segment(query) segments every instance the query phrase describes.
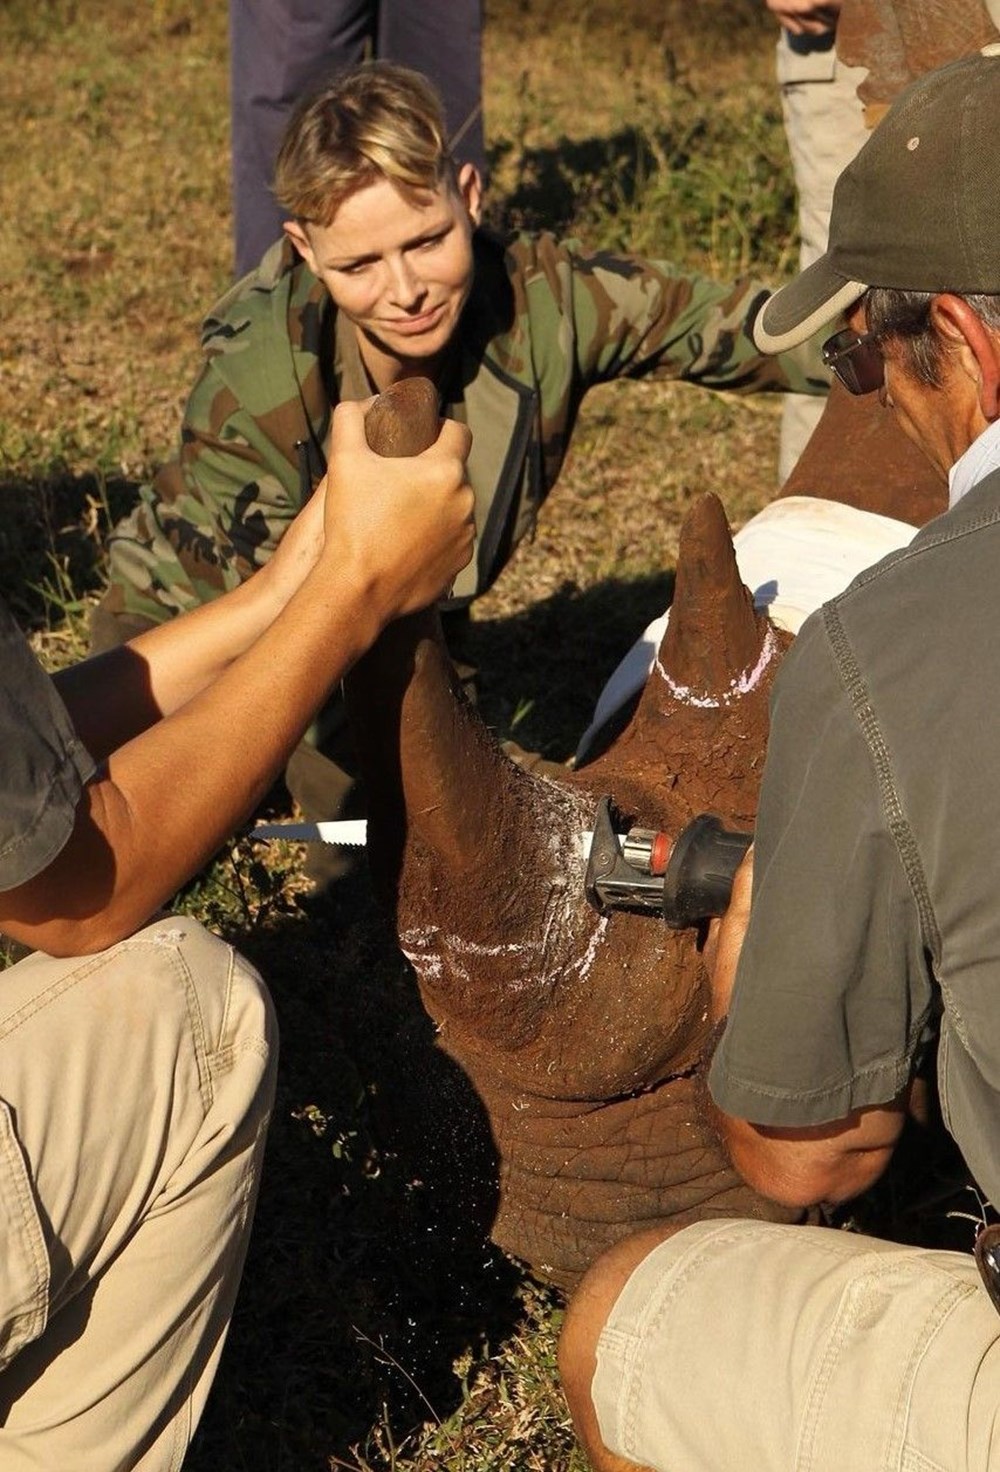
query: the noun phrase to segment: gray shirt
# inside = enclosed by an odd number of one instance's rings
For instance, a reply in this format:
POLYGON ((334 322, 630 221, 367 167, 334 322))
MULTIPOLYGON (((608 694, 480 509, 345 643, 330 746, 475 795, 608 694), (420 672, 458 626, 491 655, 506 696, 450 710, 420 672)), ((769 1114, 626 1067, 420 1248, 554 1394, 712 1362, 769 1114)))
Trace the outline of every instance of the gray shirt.
POLYGON ((906 1086, 922 1036, 940 1012, 939 1083, 944 1116, 982 1190, 1000 1202, 1000 470, 970 490, 954 508, 921 531, 909 547, 877 564, 806 622, 787 658, 772 696, 772 727, 756 833, 753 906, 727 1024, 710 1072, 710 1091, 723 1111, 759 1124, 798 1125, 832 1122, 861 1107, 887 1103, 906 1086))
POLYGON ((5 605, 0 600, 0 890, 9 890, 36 876, 58 855, 72 831, 76 810, 84 785, 96 771, 94 762, 80 742, 53 683, 43 671, 5 605))

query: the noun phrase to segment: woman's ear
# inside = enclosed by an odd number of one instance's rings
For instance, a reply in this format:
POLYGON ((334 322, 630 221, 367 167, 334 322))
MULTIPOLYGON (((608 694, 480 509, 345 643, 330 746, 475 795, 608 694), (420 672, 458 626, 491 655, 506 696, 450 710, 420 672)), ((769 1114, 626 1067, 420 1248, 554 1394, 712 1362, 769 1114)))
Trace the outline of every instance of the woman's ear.
POLYGON ((283 221, 283 229, 315 276, 319 274, 315 255, 305 228, 299 221, 293 220, 283 221))
POLYGON ((480 225, 482 213, 482 198, 483 194, 481 177, 475 165, 470 162, 460 165, 456 179, 457 187, 473 226, 480 225))

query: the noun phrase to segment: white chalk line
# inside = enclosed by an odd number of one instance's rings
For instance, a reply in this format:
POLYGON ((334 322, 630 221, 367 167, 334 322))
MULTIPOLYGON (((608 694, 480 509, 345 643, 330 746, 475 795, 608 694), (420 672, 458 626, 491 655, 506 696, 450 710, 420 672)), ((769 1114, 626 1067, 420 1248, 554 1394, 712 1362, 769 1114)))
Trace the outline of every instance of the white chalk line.
POLYGON ((608 917, 600 915, 583 953, 564 965, 542 967, 540 973, 524 976, 523 971, 545 957, 546 948, 544 939, 493 946, 468 940, 455 934, 443 933, 436 927, 424 927, 402 933, 399 938, 400 948, 421 978, 431 982, 441 981, 446 963, 462 982, 474 981, 472 969, 478 961, 507 957, 523 957, 522 979, 507 982, 508 989, 522 990, 532 986, 545 986, 558 977, 577 975, 584 980, 590 971, 607 929, 608 917))
POLYGON ((697 694, 691 688, 675 682, 664 667, 658 654, 654 668, 668 688, 672 697, 680 703, 697 708, 718 708, 727 707, 753 690, 760 682, 767 668, 780 649, 774 629, 768 625, 759 657, 755 665, 732 680, 728 689, 720 695, 697 694))

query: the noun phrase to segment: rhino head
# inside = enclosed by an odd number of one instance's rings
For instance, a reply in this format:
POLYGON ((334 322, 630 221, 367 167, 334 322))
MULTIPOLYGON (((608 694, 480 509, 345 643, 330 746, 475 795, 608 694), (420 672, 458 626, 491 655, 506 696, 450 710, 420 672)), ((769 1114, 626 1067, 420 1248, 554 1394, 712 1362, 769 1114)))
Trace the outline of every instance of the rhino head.
POLYGON ((846 65, 868 69, 857 91, 866 106, 870 123, 876 120, 903 89, 926 72, 997 41, 998 31, 988 0, 845 0, 837 25, 837 54, 846 65))
POLYGON ((585 898, 580 832, 591 828, 598 798, 609 795, 621 820, 676 834, 699 812, 712 811, 733 827, 752 827, 766 742, 768 696, 786 639, 757 611, 739 577, 726 518, 719 499, 708 493, 691 510, 682 531, 671 617, 653 673, 629 726, 597 760, 556 780, 528 773, 507 759, 459 691, 433 613, 392 625, 350 675, 347 691, 369 789, 369 861, 375 885, 393 917, 400 946, 412 963, 424 1006, 437 1026, 437 1043, 470 1082, 489 1122, 497 1162, 493 1240, 556 1283, 569 1287, 601 1249, 642 1225, 714 1215, 792 1216, 748 1190, 730 1166, 710 1121, 701 1081, 712 1042, 702 932, 669 930, 658 918, 620 911, 600 915, 585 898))

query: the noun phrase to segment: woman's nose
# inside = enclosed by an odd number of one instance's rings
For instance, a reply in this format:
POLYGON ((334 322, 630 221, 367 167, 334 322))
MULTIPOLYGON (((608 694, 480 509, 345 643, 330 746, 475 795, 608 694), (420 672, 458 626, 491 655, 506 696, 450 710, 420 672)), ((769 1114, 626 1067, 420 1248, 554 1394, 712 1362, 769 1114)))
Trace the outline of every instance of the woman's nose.
POLYGON ((389 262, 389 286, 390 294, 394 302, 401 307, 412 308, 423 294, 424 288, 417 274, 409 261, 404 255, 397 259, 389 262))

